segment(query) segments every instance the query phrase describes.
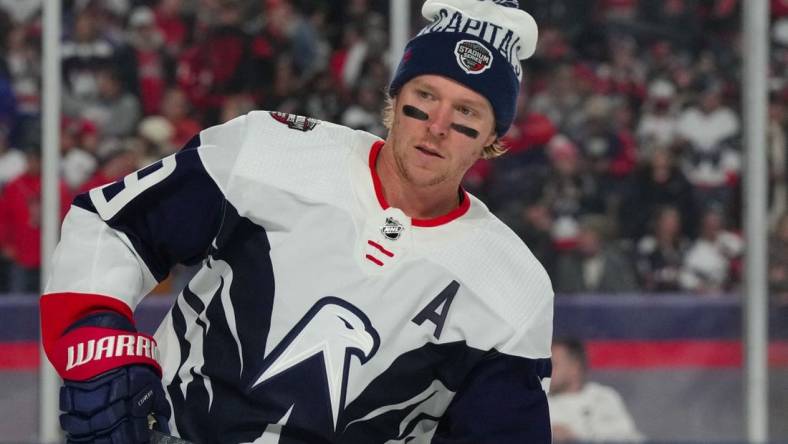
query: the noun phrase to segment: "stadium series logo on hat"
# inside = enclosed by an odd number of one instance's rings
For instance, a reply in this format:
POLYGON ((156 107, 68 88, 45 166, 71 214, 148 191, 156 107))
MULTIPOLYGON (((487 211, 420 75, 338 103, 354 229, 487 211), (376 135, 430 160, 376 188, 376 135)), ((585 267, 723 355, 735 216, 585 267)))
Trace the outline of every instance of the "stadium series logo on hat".
POLYGON ((493 58, 491 53, 485 46, 478 42, 471 40, 461 40, 457 42, 454 50, 457 61, 461 68, 468 74, 479 74, 491 67, 493 58))

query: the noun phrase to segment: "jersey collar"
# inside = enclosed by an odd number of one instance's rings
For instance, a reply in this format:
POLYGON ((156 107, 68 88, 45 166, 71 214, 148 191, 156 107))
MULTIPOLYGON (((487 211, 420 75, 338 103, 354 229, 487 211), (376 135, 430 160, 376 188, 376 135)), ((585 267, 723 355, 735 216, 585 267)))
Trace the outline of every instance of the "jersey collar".
MULTIPOLYGON (((434 227, 446 224, 462 216, 467 213, 470 207, 470 199, 466 191, 460 186, 461 202, 459 206, 445 214, 434 218, 424 219, 411 218, 411 222, 413 226, 422 227, 434 227)), ((387 210, 390 206, 385 198, 380 178, 376 171, 375 165, 379 154, 384 145, 384 140, 374 142, 369 155, 369 167, 375 192, 378 202, 383 210, 387 210)))

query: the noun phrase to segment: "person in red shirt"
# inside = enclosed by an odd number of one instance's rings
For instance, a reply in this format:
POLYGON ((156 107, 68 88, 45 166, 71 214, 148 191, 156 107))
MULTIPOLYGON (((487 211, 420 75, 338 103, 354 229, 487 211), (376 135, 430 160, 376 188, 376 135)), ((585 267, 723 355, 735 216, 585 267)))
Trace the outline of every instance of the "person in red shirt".
POLYGON ((92 177, 82 185, 77 194, 88 192, 92 189, 114 182, 133 172, 139 168, 139 153, 126 141, 108 141, 100 148, 98 153, 99 161, 99 167, 92 177))
POLYGON ((200 123, 190 115, 190 104, 187 96, 184 91, 178 88, 171 88, 165 93, 161 107, 161 115, 168 120, 173 127, 174 133, 170 141, 173 146, 180 147, 184 145, 195 134, 201 129, 200 123))
MULTIPOLYGON (((9 291, 14 292, 39 292, 39 270, 41 263, 40 247, 41 203, 41 168, 40 153, 37 148, 27 152, 27 168, 25 172, 7 184, 0 195, 0 245, 3 254, 12 262, 9 279, 9 291)), ((71 198, 66 185, 60 181, 60 216, 62 220, 70 206, 71 198)))

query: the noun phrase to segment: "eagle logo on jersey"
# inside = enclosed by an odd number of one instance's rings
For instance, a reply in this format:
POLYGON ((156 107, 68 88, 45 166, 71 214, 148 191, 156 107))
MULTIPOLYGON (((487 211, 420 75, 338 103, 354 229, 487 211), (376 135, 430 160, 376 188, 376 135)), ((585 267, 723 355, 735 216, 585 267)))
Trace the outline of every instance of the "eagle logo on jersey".
POLYGON ((380 344, 379 336, 368 318, 360 309, 341 299, 334 297, 326 297, 319 300, 263 361, 262 371, 249 388, 250 391, 272 379, 278 375, 312 358, 322 358, 324 366, 334 427, 336 429, 339 414, 345 405, 346 391, 351 358, 355 356, 362 365, 374 356, 380 344))
POLYGON ((405 230, 402 224, 392 217, 387 217, 384 224, 381 228, 381 232, 387 239, 392 240, 397 240, 401 235, 401 233, 405 230))
POLYGON ((272 111, 268 113, 277 121, 288 126, 289 128, 305 132, 314 129, 320 121, 316 119, 277 111, 272 111))

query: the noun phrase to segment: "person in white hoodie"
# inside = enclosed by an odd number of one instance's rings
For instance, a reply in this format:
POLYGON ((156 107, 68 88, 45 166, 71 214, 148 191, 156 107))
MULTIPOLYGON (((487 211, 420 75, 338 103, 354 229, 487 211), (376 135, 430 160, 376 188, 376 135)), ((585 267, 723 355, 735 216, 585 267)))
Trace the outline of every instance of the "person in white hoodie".
POLYGON ((584 345, 580 340, 568 339, 553 339, 552 352, 552 361, 553 367, 548 401, 550 410, 553 443, 586 442, 639 442, 645 438, 639 431, 621 396, 614 388, 587 380, 588 363, 584 345))

